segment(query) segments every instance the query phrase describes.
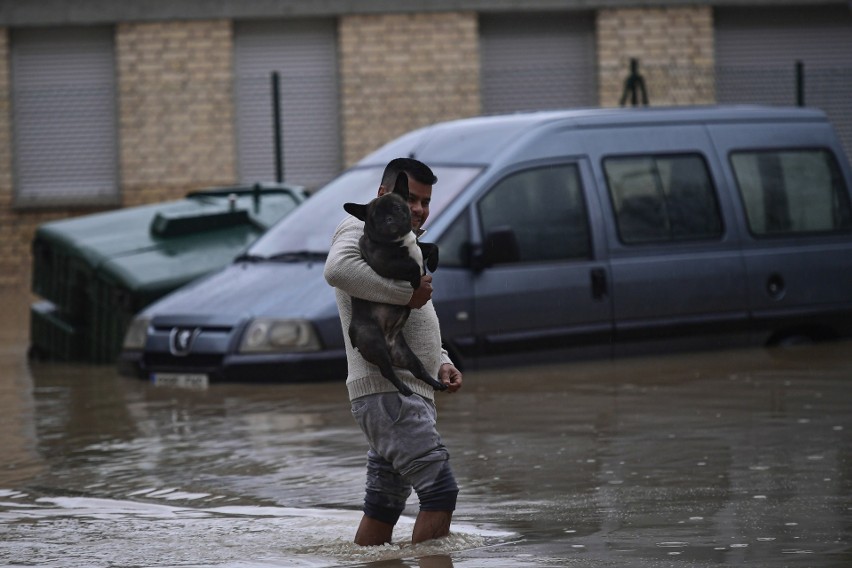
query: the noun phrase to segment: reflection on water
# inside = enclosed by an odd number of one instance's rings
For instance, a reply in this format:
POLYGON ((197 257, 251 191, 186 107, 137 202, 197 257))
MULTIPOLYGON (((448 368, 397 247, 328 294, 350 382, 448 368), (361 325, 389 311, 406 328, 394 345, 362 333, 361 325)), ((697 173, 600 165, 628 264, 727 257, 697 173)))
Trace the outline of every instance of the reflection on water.
POLYGON ((215 385, 204 391, 166 389, 118 376, 111 367, 28 363, 24 355, 25 337, 7 325, 0 333, 0 564, 80 567, 120 565, 222 567, 369 565, 411 567, 549 566, 579 563, 585 566, 852 566, 852 436, 852 344, 832 344, 775 354, 765 351, 742 351, 466 373, 466 389, 455 395, 439 396, 440 423, 462 490, 453 534, 446 540, 414 546, 406 544, 417 508, 413 499, 394 536, 397 544, 363 550, 351 543, 360 513, 366 447, 350 415, 343 384, 215 385))
POLYGON ((27 304, 20 295, 10 297, 8 292, 0 295, 0 457, 0 478, 7 484, 23 483, 37 475, 41 470, 43 462, 35 446, 34 400, 32 394, 32 381, 24 355, 28 330, 27 319, 28 315, 27 304))

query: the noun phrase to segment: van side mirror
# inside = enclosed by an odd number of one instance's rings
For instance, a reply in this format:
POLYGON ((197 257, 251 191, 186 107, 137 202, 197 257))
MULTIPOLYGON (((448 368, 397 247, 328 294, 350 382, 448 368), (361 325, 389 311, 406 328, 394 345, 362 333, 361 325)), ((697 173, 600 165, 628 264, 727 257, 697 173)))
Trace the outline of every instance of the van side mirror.
POLYGON ((510 226, 499 226, 488 232, 481 246, 471 251, 471 265, 474 271, 479 271, 497 264, 515 263, 520 261, 520 253, 516 235, 510 226))

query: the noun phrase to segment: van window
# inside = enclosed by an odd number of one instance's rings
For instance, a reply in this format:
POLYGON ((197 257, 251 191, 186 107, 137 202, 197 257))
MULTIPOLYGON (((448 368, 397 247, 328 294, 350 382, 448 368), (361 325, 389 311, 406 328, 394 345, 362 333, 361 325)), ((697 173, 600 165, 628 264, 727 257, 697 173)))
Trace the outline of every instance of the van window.
POLYGON ((626 244, 718 238, 722 233, 723 226, 715 193, 705 162, 700 155, 679 155, 675 156, 643 156, 607 158, 603 163, 621 241, 626 244))
POLYGON ((439 252, 439 266, 446 267, 464 267, 468 265, 469 254, 470 230, 470 225, 467 209, 451 225, 438 242, 439 252))
POLYGON ((477 204, 484 236, 497 228, 511 228, 517 240, 519 262, 534 262, 586 258, 590 258, 590 242, 588 226, 588 217, 577 167, 573 164, 566 165, 539 167, 512 174, 498 182, 477 204))
POLYGON ((794 150, 787 151, 735 152, 730 157, 740 194, 747 213, 749 228, 753 235, 783 235, 787 234, 833 232, 852 228, 852 216, 849 195, 832 154, 824 150, 794 150))
MULTIPOLYGON (((310 197, 291 214, 284 218, 260 237, 248 250, 249 255, 268 257, 290 253, 324 253, 328 251, 335 228, 346 215, 342 205, 347 202, 366 203, 375 198, 384 167, 368 166, 347 171, 310 197)), ((431 216, 438 217, 443 209, 459 195, 480 172, 480 168, 470 167, 436 167, 432 169, 439 180, 433 192, 430 206, 431 216)))

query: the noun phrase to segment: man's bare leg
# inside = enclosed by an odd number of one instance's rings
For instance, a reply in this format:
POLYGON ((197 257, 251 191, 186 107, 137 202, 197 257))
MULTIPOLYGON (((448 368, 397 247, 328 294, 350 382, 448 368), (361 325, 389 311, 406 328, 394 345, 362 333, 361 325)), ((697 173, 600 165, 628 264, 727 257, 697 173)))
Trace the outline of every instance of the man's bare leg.
POLYGON ((393 525, 374 519, 364 515, 361 521, 355 536, 354 543, 361 546, 372 546, 390 543, 392 539, 393 525))
POLYGON ((412 544, 416 544, 422 542, 443 537, 449 535, 453 511, 419 511, 412 533, 412 544))

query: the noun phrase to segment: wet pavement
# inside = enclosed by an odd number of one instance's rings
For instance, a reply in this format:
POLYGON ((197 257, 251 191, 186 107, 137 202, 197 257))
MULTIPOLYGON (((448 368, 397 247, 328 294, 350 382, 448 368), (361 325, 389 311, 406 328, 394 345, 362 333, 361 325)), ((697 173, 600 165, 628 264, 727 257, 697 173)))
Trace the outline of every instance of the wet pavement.
POLYGON ((413 497, 395 534, 396 545, 365 549, 350 544, 360 515, 366 447, 349 413, 343 380, 313 384, 213 385, 204 391, 166 388, 119 376, 112 367, 34 363, 26 360, 26 303, 5 302, 0 336, 0 565, 66 567, 132 566, 249 567, 396 566, 400 567, 595 566, 672 566, 847 567, 852 560, 852 342, 797 348, 780 353, 750 350, 468 372, 461 393, 439 396, 439 423, 462 490, 451 537, 415 547, 406 544, 417 508, 413 497))

